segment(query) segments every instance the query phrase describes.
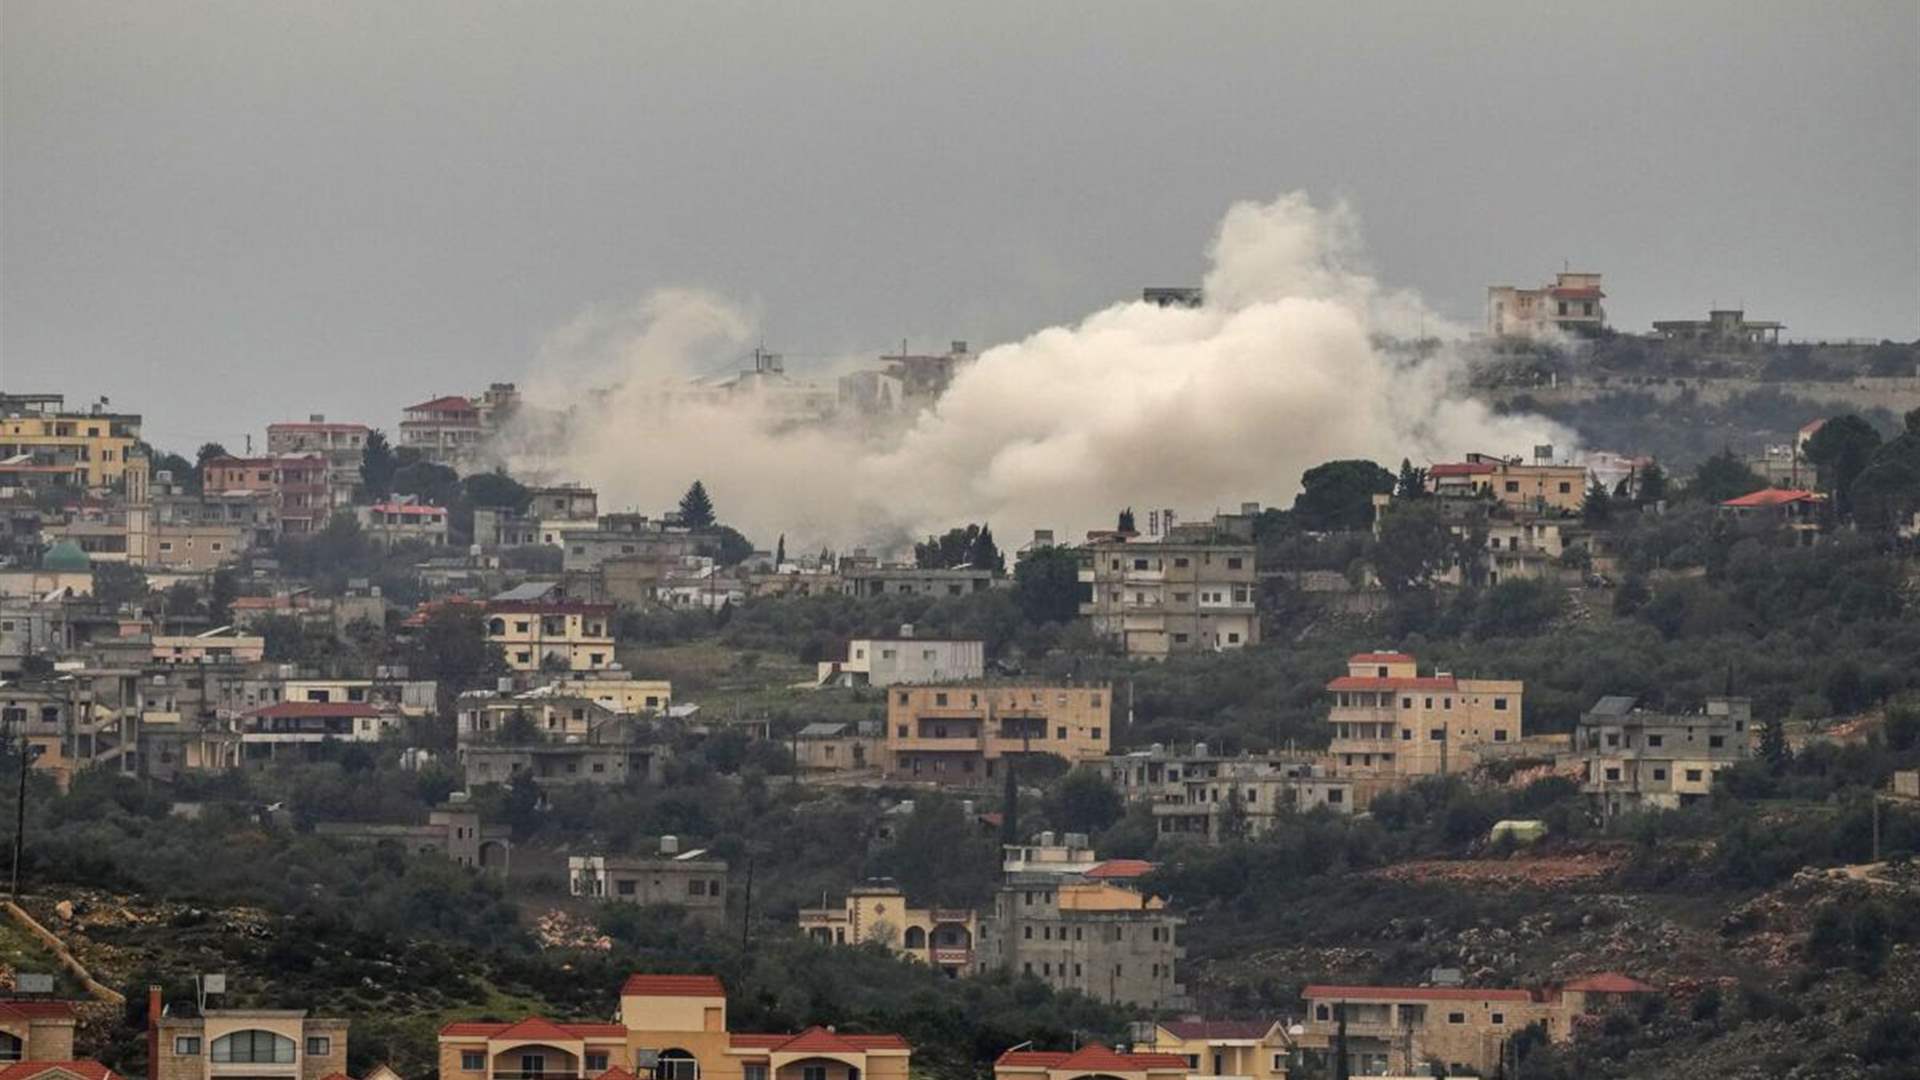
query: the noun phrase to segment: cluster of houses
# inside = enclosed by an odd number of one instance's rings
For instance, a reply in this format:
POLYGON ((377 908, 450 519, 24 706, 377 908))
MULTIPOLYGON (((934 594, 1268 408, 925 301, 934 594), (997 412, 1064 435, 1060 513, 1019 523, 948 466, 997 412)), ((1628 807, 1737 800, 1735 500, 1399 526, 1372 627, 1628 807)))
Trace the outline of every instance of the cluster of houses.
MULTIPOLYGON (((1004 1050, 993 1062, 994 1080, 1196 1080, 1205 1076, 1272 1080, 1325 1074, 1333 1059, 1344 1055, 1349 1075, 1427 1075, 1436 1064, 1455 1074, 1493 1075, 1515 1057, 1514 1038, 1530 1030, 1554 1042, 1565 1041, 1613 1009, 1636 1006, 1661 991, 1622 974, 1602 973, 1535 988, 1469 988, 1452 981, 1418 987, 1307 985, 1298 1017, 1251 1020, 1160 1019, 1131 1024, 1128 1041, 1111 1046, 1091 1042, 1049 1051, 1024 1044, 1004 1050)), ((712 974, 639 974, 622 982, 613 1018, 560 1019, 537 1016, 453 1021, 437 1034, 437 1075, 446 1080, 858 1080, 908 1080, 914 1048, 902 1035, 814 1026, 795 1032, 737 1031, 728 1020, 728 989, 712 974)), ((228 1008, 206 1001, 169 1004, 154 986, 147 1002, 148 1080, 206 1080, 223 1075, 263 1080, 346 1080, 350 1022, 297 1009, 228 1008)), ((70 1001, 18 998, 0 1002, 0 1075, 9 1080, 121 1080, 100 1062, 74 1058, 75 1007, 70 1001)), ((398 1080, 383 1064, 368 1071, 361 1080, 398 1080)))

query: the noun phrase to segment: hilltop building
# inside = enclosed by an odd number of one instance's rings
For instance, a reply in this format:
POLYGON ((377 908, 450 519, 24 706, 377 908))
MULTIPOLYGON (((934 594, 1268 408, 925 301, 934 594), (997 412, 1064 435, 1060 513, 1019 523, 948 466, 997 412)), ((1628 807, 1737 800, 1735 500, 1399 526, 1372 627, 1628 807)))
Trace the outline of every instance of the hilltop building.
POLYGON ((856 639, 848 642, 846 660, 820 662, 817 679, 821 686, 877 686, 976 680, 985 676, 984 643, 978 640, 942 639, 916 637, 910 624, 902 626, 896 638, 856 639))
POLYGON ((977 969, 1032 975, 1057 990, 1077 990, 1098 1000, 1150 1009, 1178 1009, 1186 1004, 1185 988, 1176 981, 1175 962, 1183 953, 1175 937, 1184 920, 1166 909, 1165 901, 1110 882, 1054 873, 1013 873, 996 893, 991 914, 981 923, 977 969))
POLYGON ((1511 286, 1489 286, 1486 319, 1487 332, 1495 337, 1525 340, 1538 340, 1559 335, 1593 337, 1605 328, 1604 293, 1601 286, 1601 273, 1559 272, 1552 284, 1530 289, 1511 286))
MULTIPOLYGON (((266 431, 268 455, 277 456, 301 456, 317 454, 326 459, 331 505, 341 507, 352 505, 356 489, 360 484, 366 442, 372 431, 368 424, 328 422, 323 414, 311 414, 306 422, 281 422, 269 424, 266 431)), ((378 497, 385 492, 370 493, 378 497)))
POLYGON ((63 394, 0 394, 0 461, 8 462, 14 478, 58 478, 67 483, 78 481, 87 488, 100 491, 118 490, 125 494, 129 466, 140 471, 140 483, 145 483, 146 459, 140 452, 141 418, 138 414, 108 412, 106 398, 83 412, 67 411, 63 394))
POLYGON ((316 823, 315 834, 347 841, 395 846, 421 855, 442 855, 460 866, 479 869, 503 876, 510 872, 511 826, 483 824, 480 813, 463 792, 453 792, 447 801, 430 811, 426 825, 397 825, 350 822, 316 823))
POLYGON ((297 1009, 204 1009, 194 1016, 171 1015, 165 1010, 158 987, 149 990, 149 1052, 154 1080, 218 1080, 223 1077, 245 1077, 251 1080, 320 1080, 345 1073, 348 1050, 348 1022, 344 1019, 316 1017, 297 1009))
POLYGON ((1432 464, 1427 471, 1428 488, 1434 495, 1495 501, 1508 509, 1536 514, 1577 515, 1583 508, 1588 482, 1588 469, 1583 465, 1553 463, 1551 446, 1536 447, 1533 463, 1527 463, 1521 458, 1469 452, 1463 461, 1432 464))
POLYGON ((661 837, 658 855, 588 855, 568 857, 568 877, 572 896, 645 905, 666 904, 682 908, 691 918, 711 926, 720 926, 726 919, 728 863, 701 849, 680 851, 677 837, 661 837))
POLYGON ((1665 320, 1652 322, 1653 332, 1664 340, 1716 347, 1779 344, 1779 334, 1786 326, 1778 321, 1747 320, 1742 309, 1716 309, 1709 312, 1706 320, 1665 320))
POLYGON ((1361 778, 1407 779, 1466 772, 1504 747, 1516 747, 1521 740, 1524 684, 1517 680, 1459 678, 1447 671, 1421 676, 1414 656, 1403 653, 1362 653, 1349 658, 1348 673, 1329 682, 1331 739, 1328 756, 1333 774, 1361 778))

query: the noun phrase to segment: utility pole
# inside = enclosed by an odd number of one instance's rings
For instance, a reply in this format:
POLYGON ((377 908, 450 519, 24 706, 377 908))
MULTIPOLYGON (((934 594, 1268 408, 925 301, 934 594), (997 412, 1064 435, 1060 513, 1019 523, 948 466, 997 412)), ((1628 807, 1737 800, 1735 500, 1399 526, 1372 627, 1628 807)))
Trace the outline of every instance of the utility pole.
MULTIPOLYGON (((754 868, 754 856, 749 852, 747 862, 747 872, 743 907, 741 935, 743 953, 748 949, 750 940, 751 914, 754 868)), ((825 903, 823 894, 823 908, 825 903)))
POLYGON ((13 841, 9 896, 17 901, 19 894, 19 885, 24 843, 24 816, 28 770, 33 754, 25 732, 24 723, 19 737, 20 769, 18 784, 16 811, 16 827, 13 841))

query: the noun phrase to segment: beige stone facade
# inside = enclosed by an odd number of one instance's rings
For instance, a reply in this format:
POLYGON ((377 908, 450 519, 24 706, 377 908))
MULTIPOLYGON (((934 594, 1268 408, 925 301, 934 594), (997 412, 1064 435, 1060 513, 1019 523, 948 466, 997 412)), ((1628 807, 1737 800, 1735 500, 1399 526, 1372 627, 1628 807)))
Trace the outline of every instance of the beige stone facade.
POLYGON ((73 1058, 76 1015, 72 1002, 22 1000, 0 1001, 0 1062, 39 1061, 67 1061, 73 1058))
POLYGON ((1331 740, 1329 747, 1330 771, 1340 776, 1409 778, 1466 772, 1502 747, 1520 743, 1524 684, 1516 680, 1459 678, 1445 671, 1422 677, 1414 657, 1404 653, 1364 653, 1350 657, 1348 673, 1329 682, 1331 740))
POLYGON ((971 970, 979 927, 977 913, 964 909, 942 909, 911 906, 903 892, 886 884, 853 888, 841 906, 803 909, 798 914, 798 925, 803 934, 821 944, 845 945, 877 942, 904 958, 928 964, 953 977, 971 970))
POLYGON ((935 686, 894 687, 889 690, 886 738, 887 771, 890 777, 964 786, 994 780, 1001 760, 1027 754, 1050 754, 1072 762, 1092 761, 1108 754, 1111 741, 1111 687, 1105 684, 1077 685, 1022 685, 960 684, 935 686))
POLYGON ((1149 539, 1126 534, 1096 533, 1080 550, 1080 582, 1085 590, 1079 610, 1097 634, 1120 643, 1131 657, 1163 658, 1171 654, 1240 648, 1259 642, 1257 551, 1253 544, 1225 542, 1212 536, 1188 542, 1175 536, 1149 539))
POLYGON ((221 1080, 227 1078, 254 1080, 319 1080, 346 1071, 348 1024, 344 1019, 309 1017, 304 1010, 242 1010, 208 1009, 199 1017, 162 1016, 158 1022, 157 1080, 221 1080))

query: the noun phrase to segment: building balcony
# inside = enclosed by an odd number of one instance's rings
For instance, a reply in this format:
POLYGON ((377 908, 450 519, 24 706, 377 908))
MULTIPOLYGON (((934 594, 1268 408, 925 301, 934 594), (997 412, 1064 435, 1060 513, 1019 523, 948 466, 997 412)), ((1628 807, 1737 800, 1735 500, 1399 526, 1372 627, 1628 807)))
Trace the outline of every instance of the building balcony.
POLYGON ((961 947, 936 947, 930 950, 931 963, 940 966, 966 966, 971 964, 973 955, 971 948, 961 947))
POLYGON ((972 735, 941 737, 923 736, 895 737, 888 741, 888 748, 896 753, 913 752, 980 752, 984 749, 985 741, 980 735, 972 735))

